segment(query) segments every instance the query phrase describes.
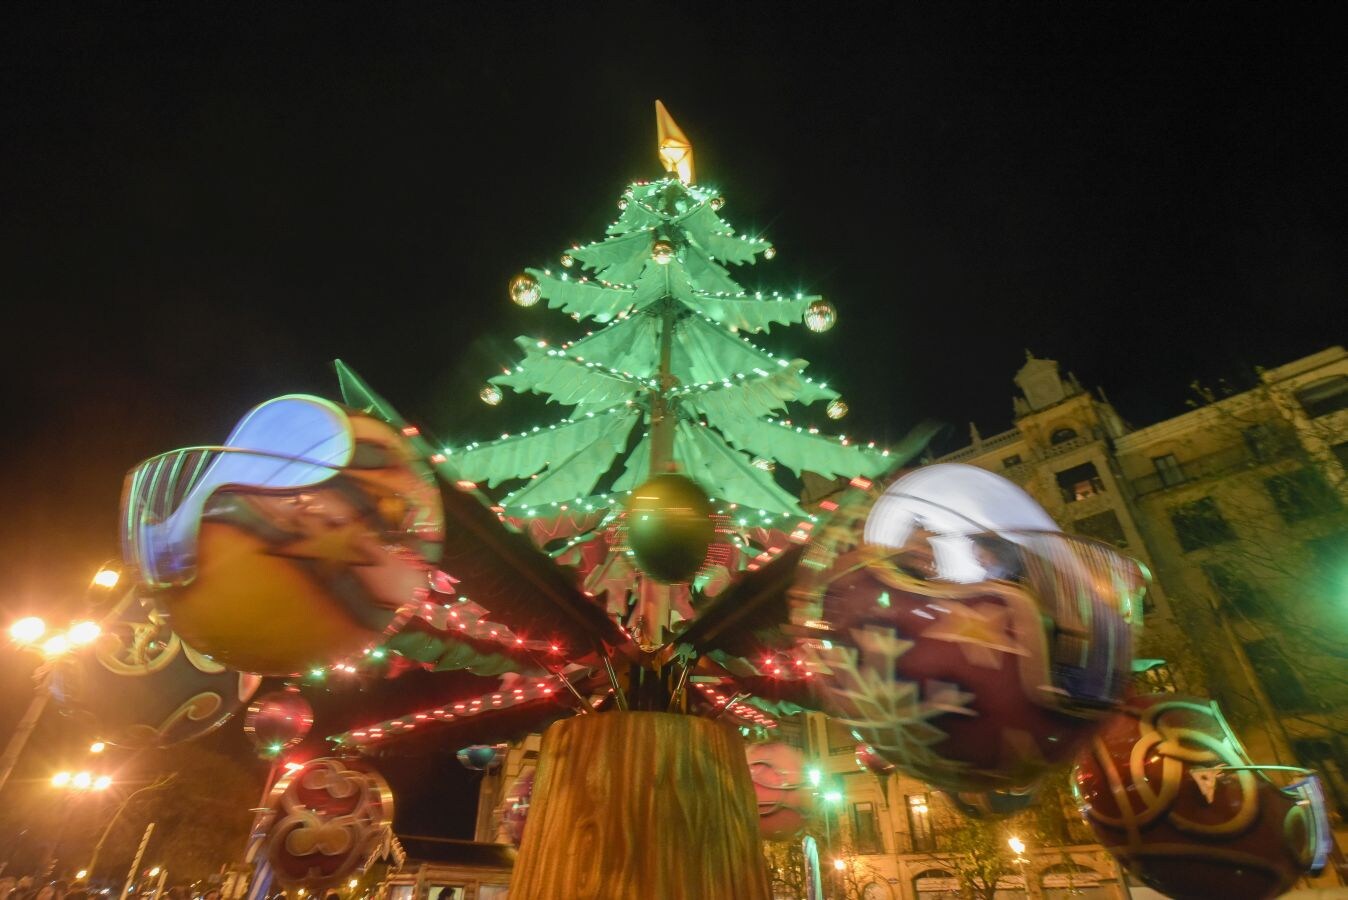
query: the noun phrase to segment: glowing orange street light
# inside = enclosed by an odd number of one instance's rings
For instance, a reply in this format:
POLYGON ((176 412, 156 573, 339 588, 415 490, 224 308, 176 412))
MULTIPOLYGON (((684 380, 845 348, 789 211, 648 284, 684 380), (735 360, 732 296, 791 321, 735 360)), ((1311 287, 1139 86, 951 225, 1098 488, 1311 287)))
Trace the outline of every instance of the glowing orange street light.
POLYGON ((48 657, 55 657, 63 655, 71 649, 72 645, 68 637, 62 634, 57 634, 47 639, 42 645, 41 649, 43 654, 48 657))
POLYGON ((69 785, 72 779, 71 773, 63 771, 53 775, 51 779, 52 787, 63 788, 69 785))
POLYGON ((21 645, 31 645, 41 638, 46 631, 46 624, 40 617, 30 616, 18 620, 9 627, 9 634, 14 642, 21 645))
POLYGON ((115 588, 120 580, 120 573, 118 569, 105 565, 93 576, 92 585, 106 590, 111 590, 115 588))
POLYGON ((67 634, 67 638, 72 645, 79 646, 90 644, 98 638, 101 632, 101 628, 97 623, 90 621, 82 621, 72 626, 67 634))

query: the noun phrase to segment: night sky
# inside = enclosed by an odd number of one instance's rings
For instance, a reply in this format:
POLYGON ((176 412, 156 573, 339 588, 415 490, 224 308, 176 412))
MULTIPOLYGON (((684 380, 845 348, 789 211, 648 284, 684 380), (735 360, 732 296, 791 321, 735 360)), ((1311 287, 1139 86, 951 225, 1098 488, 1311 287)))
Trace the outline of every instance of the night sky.
MULTIPOLYGON (((250 405, 286 392, 336 393, 328 361, 343 357, 407 414, 454 444, 538 421, 538 406, 513 400, 489 410, 475 396, 483 380, 513 356, 513 336, 572 337, 576 326, 559 313, 511 306, 504 285, 524 265, 551 264, 570 243, 599 238, 627 181, 657 176, 652 101, 661 97, 695 144, 700 182, 722 188, 729 222, 778 246, 775 261, 739 272, 745 286, 822 292, 840 308, 840 325, 824 336, 792 328, 761 339, 772 351, 808 358, 850 402, 847 433, 893 440, 924 416, 952 422, 947 448, 962 442, 972 419, 986 436, 1010 426, 1011 377, 1029 348, 1105 389, 1127 420, 1142 425, 1183 410, 1189 382, 1277 364, 1344 340, 1347 69, 1331 6, 1171 4, 927 4, 905 12, 849 4, 740 3, 717 6, 478 3, 474 4, 6 4, 0 15, 0 265, 7 431, 0 471, 0 615, 71 605, 98 562, 117 553, 116 516, 123 473, 142 458, 182 445, 218 443, 250 405)), ((28 662, 7 652, 0 667, 0 731, 20 713, 28 662)), ((415 824, 455 830, 463 812, 428 790, 415 824)))

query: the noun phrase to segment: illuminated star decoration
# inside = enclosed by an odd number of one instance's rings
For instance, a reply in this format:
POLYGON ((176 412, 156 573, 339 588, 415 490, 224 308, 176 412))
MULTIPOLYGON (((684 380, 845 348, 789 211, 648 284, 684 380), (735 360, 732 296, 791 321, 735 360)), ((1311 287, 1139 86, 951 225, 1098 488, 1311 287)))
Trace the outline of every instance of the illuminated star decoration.
POLYGON ((694 180, 693 148, 690 141, 670 115, 661 101, 656 99, 655 104, 656 110, 658 151, 661 162, 666 171, 675 172, 684 184, 691 184, 694 180))

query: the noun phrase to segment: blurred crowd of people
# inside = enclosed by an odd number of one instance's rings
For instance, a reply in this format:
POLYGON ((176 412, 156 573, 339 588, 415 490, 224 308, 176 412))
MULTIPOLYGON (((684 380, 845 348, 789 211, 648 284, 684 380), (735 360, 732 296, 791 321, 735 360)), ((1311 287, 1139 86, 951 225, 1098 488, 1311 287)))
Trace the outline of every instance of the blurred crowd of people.
MULTIPOLYGON (((41 883, 32 876, 13 877, 4 875, 0 880, 0 900, 90 900, 89 884, 82 880, 71 882, 57 880, 41 883)), ((219 888, 210 888, 200 893, 194 892, 187 887, 179 885, 168 889, 162 893, 163 900, 222 900, 219 888)), ((94 892, 95 897, 105 892, 94 892)))

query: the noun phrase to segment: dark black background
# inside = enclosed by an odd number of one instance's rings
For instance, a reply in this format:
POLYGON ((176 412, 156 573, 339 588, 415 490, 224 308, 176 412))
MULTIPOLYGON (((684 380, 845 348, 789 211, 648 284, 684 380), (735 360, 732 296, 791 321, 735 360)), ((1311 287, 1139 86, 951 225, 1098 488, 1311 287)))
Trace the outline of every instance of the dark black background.
MULTIPOLYGON (((97 562, 114 553, 121 474, 141 458, 171 447, 219 441, 248 406, 286 391, 335 392, 327 361, 343 357, 406 412, 453 441, 504 431, 535 413, 526 403, 488 410, 475 397, 482 380, 511 355, 516 333, 573 334, 564 316, 510 306, 503 286, 525 264, 551 263, 570 242, 598 238, 626 181, 656 175, 652 99, 661 97, 695 143, 700 181, 724 189, 730 222, 777 243, 778 259, 743 273, 746 286, 820 291, 838 304, 841 324, 825 336, 782 330, 762 340, 775 351, 807 357, 850 401, 849 433, 892 439, 926 415, 993 433, 1010 425, 1011 378, 1029 348, 1105 389, 1127 419, 1144 424, 1182 410, 1188 383, 1280 363, 1344 340, 1345 63, 1332 5, 1041 3, 922 4, 740 3, 714 6, 485 3, 466 4, 8 4, 0 14, 0 272, 6 433, 0 467, 0 610, 8 616, 70 604, 97 562)), ((413 831, 466 831, 468 782, 446 761, 427 760, 403 806, 413 831)), ((28 659, 3 654, 0 723, 18 717, 28 659)))

